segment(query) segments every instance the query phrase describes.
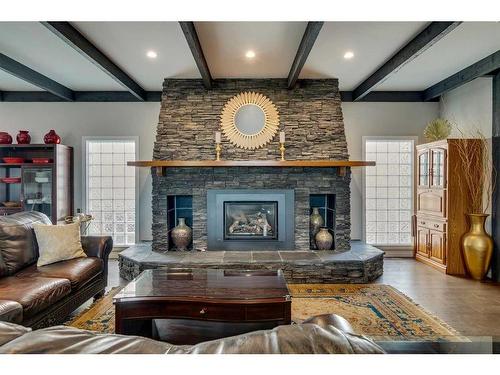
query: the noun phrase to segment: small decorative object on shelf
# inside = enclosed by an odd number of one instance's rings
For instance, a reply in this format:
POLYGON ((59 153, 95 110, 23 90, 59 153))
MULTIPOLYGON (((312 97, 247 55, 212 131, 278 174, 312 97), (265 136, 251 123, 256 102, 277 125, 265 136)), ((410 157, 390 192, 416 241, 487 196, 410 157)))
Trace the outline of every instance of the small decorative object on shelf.
POLYGON ((24 163, 24 158, 20 157, 5 157, 1 159, 7 164, 19 164, 24 163))
POLYGON ((61 139, 59 135, 52 129, 44 136, 44 143, 47 144, 59 144, 61 143, 61 139))
POLYGON ((29 131, 25 130, 20 130, 19 133, 16 138, 18 144, 30 144, 31 140, 31 135, 30 137, 29 131))
POLYGON ((12 142, 13 140, 11 135, 6 132, 0 132, 0 144, 12 144, 12 142))
POLYGON ((52 162, 52 159, 48 158, 32 158, 32 163, 35 164, 47 164, 52 162))
POLYGON ((318 250, 330 250, 332 246, 333 242, 333 237, 329 231, 327 227, 321 227, 319 231, 316 235, 315 237, 316 243, 318 250))
POLYGON ((222 149, 221 144, 221 132, 217 131, 216 133, 215 131, 216 151, 216 160, 219 161, 220 161, 220 154, 222 149))
POLYGON ((450 122, 445 119, 438 118, 430 122, 429 122, 424 130, 424 137, 430 142, 436 141, 448 138, 452 130, 452 126, 450 122))
POLYGON ((314 250, 318 249, 315 241, 315 237, 316 235, 324 224, 324 220, 320 213, 319 212, 319 208, 317 207, 313 207, 313 211, 311 215, 310 216, 310 228, 311 248, 314 250))
POLYGON ((175 246, 178 251, 187 251, 190 244, 192 240, 192 230, 185 222, 185 218, 178 218, 178 224, 171 232, 172 240, 175 246))
POLYGON ((20 183, 21 181, 21 177, 5 177, 0 179, 1 182, 9 184, 16 183, 20 183))
POLYGON ((285 133, 284 131, 280 131, 279 137, 280 139, 280 144, 281 160, 284 161, 285 159, 285 133))

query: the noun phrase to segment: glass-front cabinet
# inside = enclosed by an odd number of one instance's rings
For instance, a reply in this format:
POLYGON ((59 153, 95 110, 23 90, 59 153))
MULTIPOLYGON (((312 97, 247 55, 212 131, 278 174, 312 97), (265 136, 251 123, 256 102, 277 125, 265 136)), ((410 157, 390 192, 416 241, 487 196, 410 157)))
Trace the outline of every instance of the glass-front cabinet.
POLYGON ((418 187, 428 187, 430 182, 430 157, 429 152, 430 151, 426 150, 417 154, 418 162, 418 187))
POLYGON ((52 167, 27 167, 23 169, 22 180, 22 200, 26 211, 38 211, 43 213, 50 217, 52 214, 52 196, 53 182, 52 167))
POLYGON ((445 172, 446 174, 445 166, 446 150, 442 148, 434 148, 430 150, 432 162, 431 177, 431 186, 434 188, 444 188, 446 184, 446 179, 445 172))
POLYGON ((73 148, 64 145, 28 144, 2 144, 0 148, 0 215, 8 215, 22 211, 37 211, 46 214, 51 220, 55 224, 74 214, 73 209, 73 148))

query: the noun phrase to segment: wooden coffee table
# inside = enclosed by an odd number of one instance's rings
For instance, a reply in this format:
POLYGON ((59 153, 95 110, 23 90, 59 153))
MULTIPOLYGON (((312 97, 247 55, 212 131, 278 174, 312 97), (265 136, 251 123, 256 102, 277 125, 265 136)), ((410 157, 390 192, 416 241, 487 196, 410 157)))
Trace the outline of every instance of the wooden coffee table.
POLYGON ((175 344, 194 344, 200 342, 291 323, 291 298, 282 271, 271 271, 207 269, 171 269, 145 270, 114 297, 115 311, 115 332, 121 334, 131 334, 155 338, 175 344))

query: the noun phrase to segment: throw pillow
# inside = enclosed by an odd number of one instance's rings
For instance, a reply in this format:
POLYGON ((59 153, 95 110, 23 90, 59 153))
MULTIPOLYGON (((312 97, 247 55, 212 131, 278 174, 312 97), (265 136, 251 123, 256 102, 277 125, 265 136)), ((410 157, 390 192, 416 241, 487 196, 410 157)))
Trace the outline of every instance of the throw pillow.
POLYGON ((87 257, 82 247, 80 235, 80 225, 78 221, 76 223, 64 225, 54 225, 34 224, 33 226, 38 244, 39 250, 39 257, 37 262, 37 266, 41 266, 65 260, 82 257, 87 257))

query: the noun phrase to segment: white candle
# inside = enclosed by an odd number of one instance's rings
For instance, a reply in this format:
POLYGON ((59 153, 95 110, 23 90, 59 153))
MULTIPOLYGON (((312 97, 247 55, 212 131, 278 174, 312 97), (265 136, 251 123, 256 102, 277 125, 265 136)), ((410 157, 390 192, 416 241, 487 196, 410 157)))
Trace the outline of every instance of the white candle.
POLYGON ((281 131, 279 135, 280 143, 285 143, 285 132, 283 131, 281 131))
POLYGON ((217 132, 219 131, 215 132, 215 139, 216 143, 221 143, 221 132, 217 132))

